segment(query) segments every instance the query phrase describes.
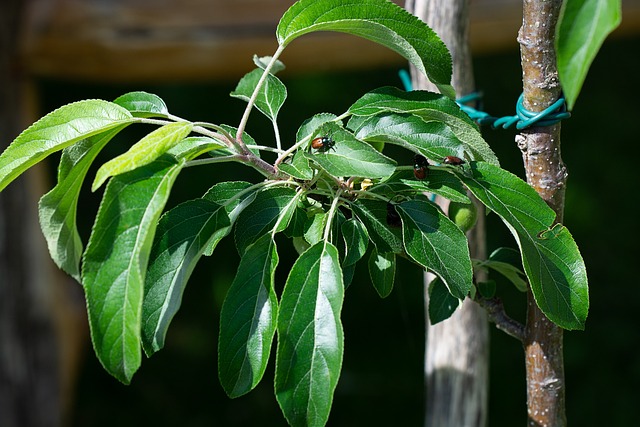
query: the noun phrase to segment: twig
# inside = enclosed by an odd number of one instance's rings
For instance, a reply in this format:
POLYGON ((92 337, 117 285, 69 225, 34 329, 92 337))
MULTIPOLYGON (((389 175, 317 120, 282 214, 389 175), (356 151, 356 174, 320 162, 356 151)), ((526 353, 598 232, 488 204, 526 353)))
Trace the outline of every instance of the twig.
POLYGON ((525 329, 523 324, 508 316, 500 299, 495 297, 491 298, 486 298, 480 297, 476 299, 477 303, 486 310, 490 322, 495 323, 496 327, 511 336, 523 342, 525 335, 525 329))

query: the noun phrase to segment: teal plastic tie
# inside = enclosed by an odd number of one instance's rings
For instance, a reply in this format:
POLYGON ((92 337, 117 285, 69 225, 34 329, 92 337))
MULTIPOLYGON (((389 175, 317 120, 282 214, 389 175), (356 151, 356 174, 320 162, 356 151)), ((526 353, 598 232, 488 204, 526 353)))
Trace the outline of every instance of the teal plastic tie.
MULTIPOLYGON (((500 127, 506 129, 514 126, 519 130, 536 125, 544 127, 554 125, 562 120, 570 117, 571 113, 567 111, 564 97, 561 96, 557 101, 541 112, 532 112, 526 109, 523 104, 523 96, 521 93, 516 105, 516 115, 501 117, 495 117, 467 105, 467 103, 477 101, 482 98, 482 93, 475 92, 455 100, 461 109, 474 121, 480 125, 489 125, 495 129, 500 127)), ((404 87, 408 91, 412 90, 411 80, 408 72, 404 69, 399 71, 399 75, 404 87)))
POLYGON ((458 104, 463 111, 469 115, 471 119, 481 125, 490 124, 494 129, 500 127, 506 129, 514 126, 519 130, 536 125, 537 126, 550 126, 558 122, 571 116, 571 115, 566 109, 566 105, 564 97, 560 97, 557 101, 541 112, 532 112, 526 109, 523 104, 523 96, 521 93, 516 106, 516 115, 498 118, 490 115, 485 112, 477 110, 465 104, 469 102, 478 100, 482 96, 478 93, 474 93, 456 100, 458 104))

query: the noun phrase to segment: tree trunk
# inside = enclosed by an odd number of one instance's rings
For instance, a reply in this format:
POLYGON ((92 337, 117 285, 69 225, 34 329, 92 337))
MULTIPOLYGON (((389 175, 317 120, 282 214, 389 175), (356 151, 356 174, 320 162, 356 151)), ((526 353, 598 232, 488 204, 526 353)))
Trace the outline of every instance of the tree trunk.
MULTIPOLYGON (((481 427, 486 424, 488 391, 488 321, 484 310, 468 298, 450 319, 435 325, 430 324, 428 318, 428 285, 433 277, 430 273, 425 273, 426 347, 425 351, 426 401, 425 425, 429 427, 481 427)), ((468 45, 468 0, 407 0, 405 7, 428 24, 440 37, 451 51, 453 62, 453 85, 460 96, 474 91, 474 83, 471 57, 468 45)), ((470 248, 472 258, 486 259, 484 215, 479 206, 478 223, 469 236, 470 248)), ((437 91, 435 87, 420 73, 412 69, 413 88, 437 91)))
MULTIPOLYGON (((563 331, 544 316, 535 303, 532 293, 528 291, 528 313, 524 339, 527 387, 528 426, 566 426, 565 405, 565 389, 563 359, 563 331)), ((558 80, 554 42, 555 27, 563 0, 523 0, 523 22, 518 38, 521 48, 521 59, 523 71, 523 89, 524 107, 531 112, 540 112, 557 101, 561 94, 561 88, 558 80)), ((528 128, 517 135, 516 141, 522 153, 528 183, 533 187, 557 214, 556 222, 562 222, 567 172, 560 155, 560 123, 552 126, 528 128)))
MULTIPOLYGON (((64 414, 64 399, 69 396, 71 383, 63 380, 71 378, 71 364, 77 366, 77 354, 63 353, 65 349, 73 350, 60 344, 70 336, 86 328, 83 323, 61 325, 64 299, 70 296, 56 279, 61 276, 55 272, 46 250, 46 246, 39 229, 36 208, 39 194, 43 194, 44 168, 34 167, 0 193, 0 427, 53 427, 61 425, 64 414)), ((0 81, 2 85, 0 92, 0 153, 19 133, 33 116, 28 113, 28 86, 20 65, 18 48, 20 31, 27 2, 23 0, 1 0, 0 5, 0 81)))

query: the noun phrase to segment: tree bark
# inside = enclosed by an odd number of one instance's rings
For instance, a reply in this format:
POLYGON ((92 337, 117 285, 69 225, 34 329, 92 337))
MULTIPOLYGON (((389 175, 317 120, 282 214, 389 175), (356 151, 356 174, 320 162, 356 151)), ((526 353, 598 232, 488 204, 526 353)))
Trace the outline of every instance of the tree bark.
MULTIPOLYGON (((426 343, 425 356, 426 402, 425 425, 429 427, 481 427, 486 424, 488 392, 488 321, 484 310, 468 298, 449 320, 431 326, 428 317, 428 285, 433 277, 430 273, 425 273, 425 303, 426 343)), ((468 44, 468 0, 406 0, 405 7, 428 24, 443 40, 452 54, 453 66, 453 85, 459 95, 468 94, 474 90, 472 62, 468 44)), ((486 259, 484 215, 479 205, 478 222, 469 235, 470 250, 472 258, 486 259)), ((413 86, 417 89, 438 90, 422 74, 412 69, 413 86)), ((446 201, 438 200, 443 206, 446 212, 446 201)))
MULTIPOLYGON (((528 296, 528 310, 524 341, 527 385, 528 426, 566 426, 563 348, 563 331, 544 316, 537 306, 530 290, 528 296)), ((562 0, 523 0, 523 22, 518 38, 521 48, 521 58, 523 73, 523 89, 524 107, 531 112, 542 111, 560 98, 561 90, 557 73, 554 36, 562 0)), ((517 135, 516 141, 522 153, 527 180, 556 213, 556 222, 562 222, 567 172, 560 155, 560 123, 552 126, 528 128, 517 135)))
MULTIPOLYGON (((60 336, 55 313, 59 290, 54 287, 52 268, 39 228, 36 210, 38 195, 43 193, 42 181, 45 181, 41 168, 34 168, 0 192, 0 427, 55 427, 61 424, 63 415, 61 371, 60 336)), ((0 92, 0 153, 24 129, 27 106, 27 85, 20 62, 18 49, 20 31, 27 1, 22 0, 1 0, 0 5, 0 81, 2 85, 0 92)), ((77 323, 71 327, 78 329, 77 323)))

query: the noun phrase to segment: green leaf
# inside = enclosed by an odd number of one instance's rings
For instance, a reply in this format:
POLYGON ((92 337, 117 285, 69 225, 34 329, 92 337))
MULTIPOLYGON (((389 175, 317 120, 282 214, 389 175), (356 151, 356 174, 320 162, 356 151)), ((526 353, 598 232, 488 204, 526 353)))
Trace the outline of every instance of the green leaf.
POLYGON ((402 218, 404 246, 408 255, 419 264, 432 271, 440 277, 453 296, 459 299, 464 299, 472 287, 472 266, 466 237, 455 224, 444 215, 436 205, 422 198, 402 202, 396 207, 402 218))
POLYGON ((129 111, 135 117, 141 117, 145 118, 152 117, 168 117, 169 113, 166 105, 162 99, 156 95, 141 91, 135 91, 123 95, 117 98, 112 102, 123 107, 129 111))
POLYGON ((398 145, 411 151, 416 152, 440 164, 444 156, 453 155, 463 158, 465 150, 470 148, 462 143, 445 123, 436 121, 425 121, 416 115, 406 114, 385 113, 367 118, 357 130, 354 136, 368 142, 383 142, 398 145))
POLYGON ((441 170, 429 170, 427 177, 423 180, 418 180, 415 178, 412 170, 397 170, 391 177, 371 187, 367 191, 378 194, 384 195, 390 199, 398 195, 403 195, 412 196, 418 193, 432 193, 437 194, 452 201, 467 203, 471 202, 466 193, 466 190, 459 180, 453 176, 448 172, 441 170))
POLYGON ((254 201, 257 193, 257 189, 247 182, 239 181, 228 181, 219 183, 215 185, 207 191, 203 198, 224 206, 230 222, 230 225, 217 231, 215 238, 208 245, 204 253, 206 256, 210 256, 221 239, 227 236, 231 231, 231 229, 241 212, 254 201))
POLYGON ((493 280, 488 280, 486 281, 477 283, 477 287, 478 291, 482 297, 487 298, 492 298, 495 296, 496 288, 496 282, 493 280))
POLYGON ((124 383, 129 383, 141 361, 141 326, 144 279, 149 255, 158 219, 166 203, 172 186, 185 160, 179 161, 169 155, 164 155, 146 166, 113 178, 106 188, 83 259, 82 280, 85 291, 93 346, 98 358, 108 372, 124 383))
POLYGON ((401 233, 399 228, 394 228, 387 223, 387 202, 376 200, 360 199, 351 204, 354 213, 365 226, 369 234, 370 239, 376 246, 379 252, 383 253, 387 252, 400 253, 404 252, 401 233))
POLYGON ((341 229, 346 248, 346 254, 343 262, 343 266, 353 265, 359 261, 364 255, 367 249, 369 238, 368 232, 363 223, 355 219, 352 218, 347 220, 342 224, 341 229))
MULTIPOLYGON (((278 78, 271 74, 268 74, 264 83, 260 89, 257 97, 255 101, 255 107, 272 121, 276 121, 278 113, 285 101, 287 96, 287 91, 285 86, 278 78)), ((230 95, 248 102, 251 98, 264 71, 258 68, 250 72, 243 77, 230 95)))
POLYGON ((375 247, 371 252, 368 263, 368 267, 373 286, 381 298, 385 298, 390 294, 393 289, 395 276, 396 264, 396 257, 394 253, 380 253, 375 247))
POLYGON ((282 163, 277 166, 279 170, 286 173, 291 176, 298 179, 307 180, 311 180, 313 177, 313 170, 309 164, 309 160, 307 159, 302 151, 297 151, 294 155, 290 163, 282 163))
POLYGON ((249 246, 242 257, 236 276, 226 296, 221 313, 218 353, 218 371, 221 384, 229 397, 237 397, 250 391, 259 383, 266 369, 272 343, 275 333, 278 308, 274 285, 275 270, 278 263, 278 257, 275 244, 270 235, 265 235, 249 246))
MULTIPOLYGON (((482 137, 476 124, 460 108, 454 101, 444 96, 424 91, 414 91, 406 92, 394 87, 383 87, 367 93, 352 105, 348 111, 352 114, 358 116, 372 116, 387 113, 410 114, 420 117, 424 122, 438 121, 448 125, 462 145, 459 149, 467 152, 473 159, 486 161, 495 165, 499 165, 498 159, 482 137)), ((459 151, 457 156, 464 158, 459 151)))
POLYGON ((79 266, 83 249, 83 245, 77 229, 76 219, 79 194, 87 172, 93 161, 102 149, 125 125, 121 126, 83 140, 63 150, 58 168, 58 180, 57 185, 39 200, 39 217, 41 228, 46 239, 50 254, 56 265, 80 282, 80 270, 79 266))
POLYGON ((443 94, 455 99, 455 92, 451 86, 452 64, 450 54, 446 46, 435 33, 424 22, 397 5, 387 0, 301 0, 288 9, 280 20, 276 33, 279 44, 284 47, 299 36, 316 31, 334 31, 347 33, 367 39, 382 45, 398 53, 408 60, 437 86, 443 94))
POLYGON ((614 30, 621 22, 621 0, 564 0, 559 20, 556 29, 556 47, 559 77, 567 104, 569 110, 573 109, 591 64, 608 34, 614 30))
POLYGON ((333 394, 339 378, 343 354, 343 331, 340 318, 344 295, 344 289, 337 248, 329 243, 322 241, 313 246, 301 255, 293 266, 287 279, 282 295, 277 327, 278 335, 275 380, 276 397, 289 424, 295 426, 324 426, 328 418, 332 402, 333 394))
POLYGON ((238 251, 241 256, 248 246, 263 235, 272 231, 275 227, 277 232, 283 231, 287 226, 296 207, 297 200, 297 195, 295 190, 289 187, 273 187, 262 191, 257 194, 255 199, 251 204, 251 208, 244 211, 240 214, 236 222, 235 231, 235 240, 238 251))
MULTIPOLYGON (((273 56, 267 56, 259 57, 256 55, 253 56, 253 61, 256 66, 263 70, 267 68, 268 64, 272 62, 273 56)), ((274 75, 280 71, 287 69, 284 63, 276 59, 275 63, 271 66, 270 73, 274 75)))
POLYGON ((587 277, 584 263, 577 246, 568 230, 560 224, 554 224, 555 214, 532 188, 519 178, 509 172, 489 164, 471 162, 469 172, 452 169, 477 198, 500 217, 510 230, 519 245, 522 256, 522 263, 536 301, 542 312, 553 322, 566 329, 583 329, 589 306, 587 277))
POLYGON ((159 221, 149 259, 149 265, 145 280, 142 314, 142 342, 145 353, 149 356, 163 347, 169 325, 180 307, 184 290, 194 268, 208 246, 215 240, 220 241, 220 234, 227 234, 230 227, 230 222, 224 207, 207 199, 196 199, 180 204, 163 215, 159 221))
POLYGON ((379 152, 370 145, 355 138, 348 132, 342 129, 338 128, 332 133, 331 137, 335 142, 334 148, 321 152, 314 150, 308 152, 304 152, 305 156, 317 164, 328 173, 334 176, 350 176, 372 178, 385 178, 391 175, 395 170, 396 162, 379 152))
POLYGON ((135 144, 125 153, 107 162, 100 167, 96 174, 95 180, 92 185, 92 191, 95 191, 110 177, 130 171, 150 163, 165 153, 171 148, 186 137, 191 131, 193 127, 192 123, 180 122, 165 125, 150 133, 135 144))
POLYGON ((167 151, 167 153, 179 159, 191 160, 205 153, 209 153, 224 149, 227 147, 217 140, 208 137, 198 136, 184 138, 178 142, 167 151))
POLYGON ((36 122, 20 134, 0 156, 0 191, 26 170, 52 153, 63 149, 81 140, 106 131, 135 121, 131 114, 125 109, 115 104, 100 100, 87 100, 66 105, 48 114, 36 122))
MULTIPOLYGON (((242 139, 252 153, 260 159, 261 154, 259 149, 255 147, 256 143, 255 139, 246 132, 242 133, 242 139)), ((237 153, 228 147, 223 148, 218 150, 211 151, 209 154, 213 157, 217 157, 238 155, 237 153)), ((220 127, 224 130, 233 138, 235 138, 237 134, 237 128, 229 125, 221 124, 220 127)))
MULTIPOLYGON (((299 128, 296 134, 296 142, 298 142, 305 138, 317 135, 319 128, 324 132, 324 127, 337 129, 338 127, 333 123, 337 118, 336 114, 328 113, 319 113, 304 121, 302 125, 299 128)), ((318 135, 319 136, 325 136, 323 135, 318 135)))
POLYGON ((526 292, 528 288, 527 283, 525 279, 526 275, 522 270, 520 253, 514 249, 501 247, 492 252, 492 253, 486 261, 478 262, 477 266, 493 270, 501 274, 515 286, 520 292, 526 292))
POLYGON ((311 245, 315 244, 322 240, 326 223, 328 216, 327 212, 322 210, 318 210, 308 218, 305 224, 305 229, 304 236, 305 240, 311 245))
POLYGON ((430 322, 433 325, 449 318, 461 304, 461 300, 456 298, 451 295, 443 281, 440 278, 436 277, 429 285, 428 313, 430 322))

